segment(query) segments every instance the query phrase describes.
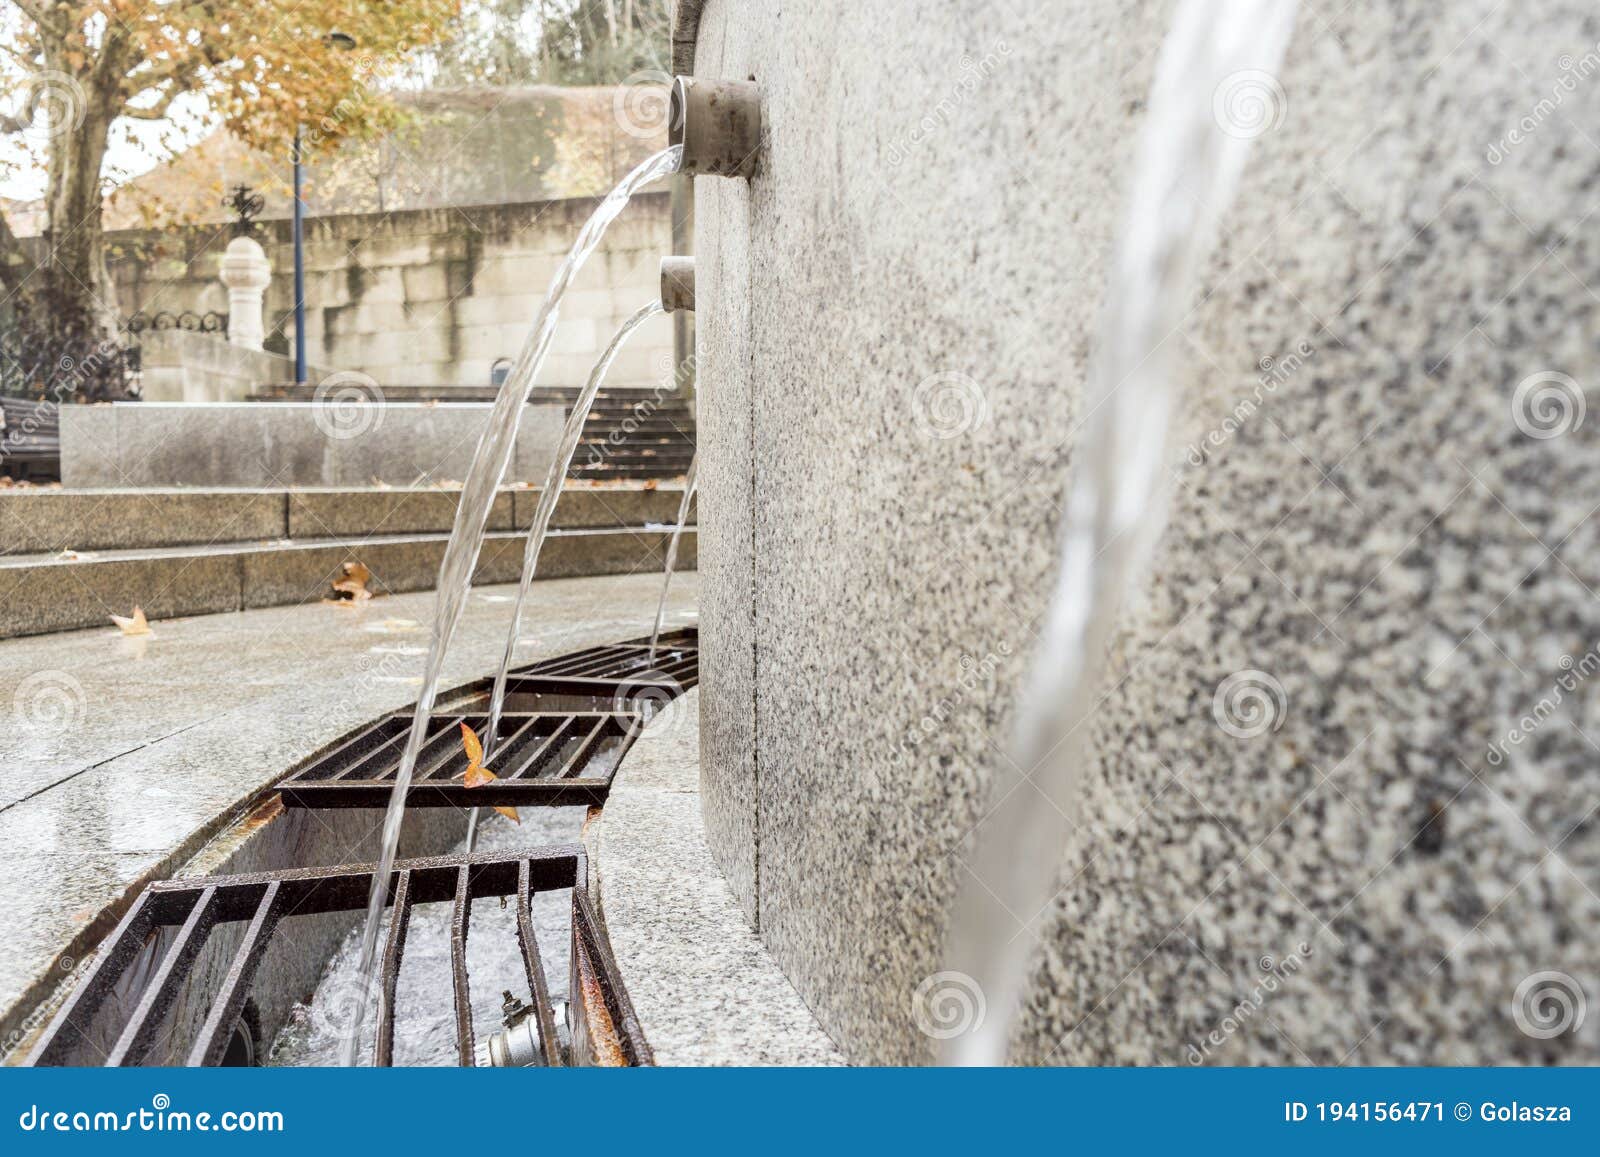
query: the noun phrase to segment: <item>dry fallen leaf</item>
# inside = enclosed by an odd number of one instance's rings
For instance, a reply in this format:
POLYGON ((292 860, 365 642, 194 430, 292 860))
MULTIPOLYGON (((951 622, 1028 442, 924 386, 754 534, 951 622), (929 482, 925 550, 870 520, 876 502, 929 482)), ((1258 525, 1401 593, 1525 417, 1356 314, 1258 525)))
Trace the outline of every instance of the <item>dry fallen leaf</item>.
POLYGON ((357 561, 348 561, 343 564, 342 572, 344 577, 332 584, 333 594, 324 601, 357 603, 372 598, 372 592, 367 589, 367 584, 371 578, 371 572, 365 565, 357 561))
MULTIPOLYGON (((497 779, 497 775, 482 764, 483 754, 482 744, 474 730, 463 721, 460 725, 463 747, 469 762, 464 774, 464 785, 468 788, 480 787, 497 779)), ((492 809, 520 825, 520 817, 514 807, 498 806, 492 809)))
POLYGON ((131 617, 126 617, 115 615, 110 616, 112 620, 118 627, 123 635, 128 636, 146 635, 151 633, 145 614, 140 607, 136 606, 131 617))

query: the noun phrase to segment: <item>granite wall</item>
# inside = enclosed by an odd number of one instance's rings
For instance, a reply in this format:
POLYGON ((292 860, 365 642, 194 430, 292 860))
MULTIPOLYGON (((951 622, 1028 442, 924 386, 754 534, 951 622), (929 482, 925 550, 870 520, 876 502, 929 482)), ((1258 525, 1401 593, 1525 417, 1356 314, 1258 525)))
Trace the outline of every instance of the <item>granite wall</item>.
MULTIPOLYGON (((1257 147, 1192 311, 1174 336, 1187 400, 1171 450, 1175 505, 1150 583, 1125 606, 1076 798, 1049 801, 1083 820, 1055 865, 1061 891, 1045 912, 1010 914, 1044 936, 1012 1057, 1028 1063, 1460 1063, 1600 1061, 1600 1015, 1575 1015, 1600 996, 1600 726, 1591 679, 1600 669, 1600 451, 1584 390, 1600 373, 1600 251, 1587 224, 1600 204, 1600 15, 1578 1, 1397 3, 1336 11, 1304 5, 1281 75, 1238 78, 1261 115, 1214 93, 1219 130, 1252 135, 1257 147)), ((696 180, 701 479, 703 809, 713 854, 771 950, 830 1034, 855 1061, 924 1062, 984 1004, 942 969, 947 914, 982 823, 1051 581, 1080 396, 1134 147, 1172 0, 955 7, 912 0, 787 6, 708 0, 700 14, 695 73, 760 82, 768 141, 753 181, 696 180)))

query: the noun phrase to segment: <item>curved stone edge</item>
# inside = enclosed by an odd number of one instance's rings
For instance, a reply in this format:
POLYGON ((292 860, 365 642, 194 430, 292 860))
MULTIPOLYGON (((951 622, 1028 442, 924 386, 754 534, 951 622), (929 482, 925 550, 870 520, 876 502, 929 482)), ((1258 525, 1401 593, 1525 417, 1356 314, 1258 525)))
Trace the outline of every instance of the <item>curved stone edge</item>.
POLYGON ((659 1065, 839 1065, 846 1062, 749 925, 708 851, 700 809, 698 691, 690 690, 654 721, 623 761, 603 811, 586 828, 593 887, 624 982, 659 1065))

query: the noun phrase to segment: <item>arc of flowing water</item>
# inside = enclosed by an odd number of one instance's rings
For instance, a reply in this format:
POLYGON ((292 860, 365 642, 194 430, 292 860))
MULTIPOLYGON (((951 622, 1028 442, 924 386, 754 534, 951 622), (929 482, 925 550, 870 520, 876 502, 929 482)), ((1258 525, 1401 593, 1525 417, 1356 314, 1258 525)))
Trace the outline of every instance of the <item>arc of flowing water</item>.
MULTIPOLYGON (((492 760, 498 740, 508 674, 521 628, 522 614, 552 517, 586 420, 599 388, 622 346, 645 321, 665 311, 657 300, 639 309, 624 322, 594 365, 587 381, 571 411, 556 455, 550 466, 528 536, 518 589, 502 659, 493 687, 486 735, 483 740, 487 752, 485 764, 492 760)), ((467 851, 473 850, 481 810, 475 806, 468 816, 467 851)))
POLYGON ((675 526, 666 554, 663 584, 657 607, 649 649, 649 663, 654 664, 663 623, 667 598, 675 570, 680 540, 695 493, 697 477, 698 451, 697 449, 685 476, 684 491, 680 503, 675 526))
MULTIPOLYGON (((1077 778, 1088 754, 1087 727, 1121 595, 1140 584, 1164 522, 1167 431, 1177 389, 1165 343, 1182 321, 1198 260, 1208 250, 1216 220, 1231 201, 1248 151, 1248 133, 1228 132, 1213 104, 1230 78, 1276 74, 1293 26, 1297 0, 1235 0, 1228 4, 1183 0, 1164 43, 1139 144, 1125 223, 1106 297, 1086 398, 1088 416, 1079 430, 1065 508, 1059 571, 1045 627, 1023 695, 1013 750, 1015 764, 1052 801, 1072 807, 1077 778)), ((951 924, 950 967, 970 976, 985 997, 990 1016, 947 1046, 946 1060, 959 1064, 1002 1064, 1036 939, 1035 925, 1051 902, 1070 821, 1019 780, 984 821, 965 888, 951 924)))
POLYGON ((376 947, 405 809, 405 801, 429 723, 446 652, 461 618, 483 540, 491 505, 506 470, 527 400, 554 333, 563 296, 613 220, 622 212, 636 189, 678 170, 681 163, 682 146, 672 146, 644 160, 609 193, 586 222, 566 259, 554 274, 544 302, 509 377, 498 394, 467 475, 440 571, 435 616, 422 686, 383 825, 380 854, 371 889, 361 945, 358 987, 342 1061, 346 1066, 357 1064, 368 994, 377 988, 376 947))

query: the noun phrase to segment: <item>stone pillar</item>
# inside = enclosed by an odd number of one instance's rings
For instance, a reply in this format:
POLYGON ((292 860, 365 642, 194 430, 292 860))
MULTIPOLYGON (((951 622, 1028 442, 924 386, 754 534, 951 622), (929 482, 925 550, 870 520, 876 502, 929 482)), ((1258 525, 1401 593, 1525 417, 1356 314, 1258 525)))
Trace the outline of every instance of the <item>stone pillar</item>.
POLYGON ((257 350, 262 349, 264 338, 264 293, 270 282, 271 268, 262 246, 253 239, 241 236, 232 239, 221 261, 220 278, 228 290, 229 310, 228 338, 231 344, 257 350))

